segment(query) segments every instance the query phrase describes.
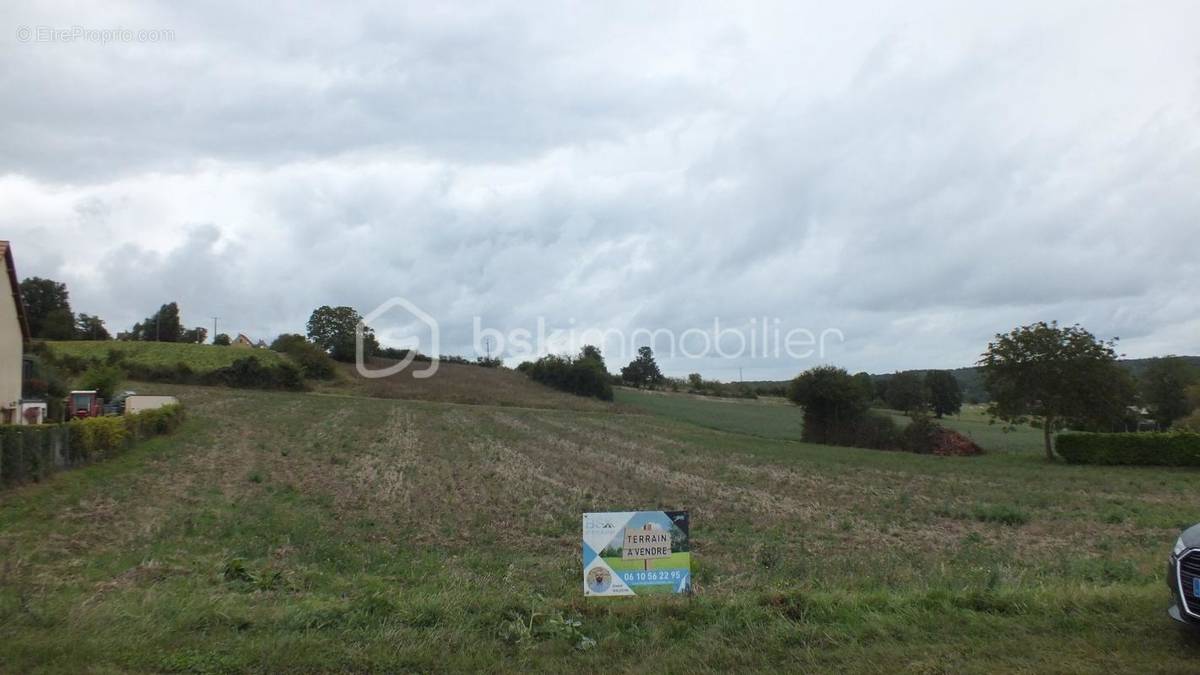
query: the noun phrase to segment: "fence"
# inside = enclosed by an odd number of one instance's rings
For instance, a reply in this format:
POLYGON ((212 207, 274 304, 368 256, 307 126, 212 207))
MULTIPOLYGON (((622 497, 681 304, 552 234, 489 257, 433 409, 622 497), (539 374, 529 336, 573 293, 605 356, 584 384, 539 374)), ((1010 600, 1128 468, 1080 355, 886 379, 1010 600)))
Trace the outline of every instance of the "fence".
POLYGON ((70 468, 108 457, 145 439, 173 431, 183 421, 183 408, 178 405, 170 405, 119 417, 102 417, 77 420, 63 424, 27 425, 0 425, 0 486, 14 485, 30 481, 40 481, 56 471, 70 468))
POLYGON ((82 461, 70 450, 70 430, 67 424, 27 426, 3 425, 0 429, 0 483, 9 484, 25 482, 31 480, 41 480, 54 471, 71 467, 82 461))

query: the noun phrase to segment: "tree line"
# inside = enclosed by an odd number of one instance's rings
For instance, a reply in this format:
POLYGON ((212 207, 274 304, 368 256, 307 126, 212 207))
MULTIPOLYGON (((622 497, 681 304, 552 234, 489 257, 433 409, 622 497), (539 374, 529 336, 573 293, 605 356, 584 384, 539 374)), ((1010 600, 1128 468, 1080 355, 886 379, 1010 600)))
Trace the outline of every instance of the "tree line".
MULTIPOLYGON (((1037 322, 994 337, 978 362, 991 401, 987 410, 994 417, 1010 425, 1031 424, 1042 429, 1045 457, 1055 459, 1054 434, 1062 429, 1107 432, 1138 430, 1143 413, 1149 413, 1156 427, 1200 431, 1200 372, 1183 358, 1169 357, 1152 360, 1140 377, 1136 378, 1117 362, 1116 340, 1100 340, 1079 325, 1060 326, 1055 322, 1037 322)), ((939 416, 956 413, 961 406, 961 395, 951 372, 931 370, 922 377, 914 373, 899 373, 884 381, 883 391, 864 373, 853 375, 830 365, 807 370, 790 383, 788 398, 804 408, 804 438, 813 442, 883 448, 896 437, 881 415, 870 410, 870 401, 880 396, 893 408, 908 414, 927 428, 929 423, 922 418, 930 411, 939 416)))

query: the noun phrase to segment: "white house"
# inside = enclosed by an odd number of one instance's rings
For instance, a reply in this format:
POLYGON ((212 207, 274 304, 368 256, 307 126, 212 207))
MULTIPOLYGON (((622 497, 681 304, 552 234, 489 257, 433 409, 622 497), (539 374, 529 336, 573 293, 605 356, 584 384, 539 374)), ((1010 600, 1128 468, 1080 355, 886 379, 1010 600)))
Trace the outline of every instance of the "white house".
POLYGON ((13 259, 12 249, 8 241, 0 240, 0 249, 3 255, 6 274, 0 275, 5 285, 3 292, 4 300, 0 301, 0 423, 18 424, 24 421, 21 411, 24 345, 29 341, 30 334, 13 259))

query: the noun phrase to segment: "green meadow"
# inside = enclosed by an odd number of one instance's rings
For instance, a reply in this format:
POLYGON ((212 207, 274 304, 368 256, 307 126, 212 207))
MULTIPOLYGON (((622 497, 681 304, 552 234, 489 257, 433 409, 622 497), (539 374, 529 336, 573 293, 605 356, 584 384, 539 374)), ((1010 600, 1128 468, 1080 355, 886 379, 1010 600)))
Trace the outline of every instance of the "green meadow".
POLYGON ((474 405, 323 393, 283 393, 156 384, 188 406, 184 428, 99 463, 0 493, 0 670, 11 672, 607 672, 824 671, 942 673, 1044 672, 1195 672, 1200 645, 1166 618, 1165 558, 1179 529, 1197 520, 1196 471, 1048 465, 1018 431, 1005 433, 966 414, 947 423, 972 430, 989 455, 946 458, 799 443, 797 410, 785 404, 721 401, 621 392, 616 406, 583 409, 542 396, 525 405, 474 405), (690 511, 694 596, 584 599, 581 585, 579 514, 634 507, 690 511))

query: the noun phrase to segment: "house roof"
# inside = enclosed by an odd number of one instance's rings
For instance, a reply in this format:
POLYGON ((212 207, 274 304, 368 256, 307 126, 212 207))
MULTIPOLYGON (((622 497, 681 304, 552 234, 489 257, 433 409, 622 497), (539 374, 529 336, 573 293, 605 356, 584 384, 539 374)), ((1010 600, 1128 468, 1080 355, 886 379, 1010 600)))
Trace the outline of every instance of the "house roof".
POLYGON ((10 243, 6 240, 0 240, 0 249, 3 253, 4 260, 19 324, 21 328, 23 340, 28 342, 31 337, 24 304, 21 295, 19 282, 16 272, 10 243))

